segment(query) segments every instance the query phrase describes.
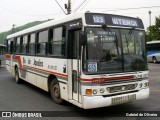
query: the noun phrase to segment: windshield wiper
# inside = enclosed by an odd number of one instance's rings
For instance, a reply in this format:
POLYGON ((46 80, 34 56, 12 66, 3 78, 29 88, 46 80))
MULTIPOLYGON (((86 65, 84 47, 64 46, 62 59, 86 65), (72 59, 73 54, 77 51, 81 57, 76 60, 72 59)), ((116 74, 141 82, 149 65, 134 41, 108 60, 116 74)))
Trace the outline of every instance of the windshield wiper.
POLYGON ((127 46, 127 50, 129 54, 129 40, 130 42, 132 38, 132 34, 135 29, 133 26, 128 33, 128 35, 125 35, 126 42, 127 46))
POLYGON ((108 26, 104 24, 103 26, 102 24, 102 28, 107 31, 107 30, 111 33, 112 33, 113 36, 115 36, 115 41, 114 41, 116 45, 117 52, 118 56, 120 53, 119 52, 118 45, 118 41, 116 33, 114 35, 113 33, 108 26))

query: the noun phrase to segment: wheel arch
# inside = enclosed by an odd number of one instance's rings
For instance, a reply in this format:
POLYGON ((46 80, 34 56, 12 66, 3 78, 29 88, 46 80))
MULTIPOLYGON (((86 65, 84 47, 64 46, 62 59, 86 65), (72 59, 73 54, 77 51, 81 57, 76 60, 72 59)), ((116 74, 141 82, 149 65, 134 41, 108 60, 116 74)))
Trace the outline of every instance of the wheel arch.
POLYGON ((157 63, 157 58, 154 54, 152 57, 152 61, 153 63, 157 63), (154 60, 156 61, 153 61, 154 60))

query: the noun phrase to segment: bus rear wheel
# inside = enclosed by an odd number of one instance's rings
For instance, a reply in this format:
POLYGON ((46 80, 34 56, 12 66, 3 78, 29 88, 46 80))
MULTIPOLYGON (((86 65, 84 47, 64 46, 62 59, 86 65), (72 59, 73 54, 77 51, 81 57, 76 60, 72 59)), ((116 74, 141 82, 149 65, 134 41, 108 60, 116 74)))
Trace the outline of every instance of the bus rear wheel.
POLYGON ((15 80, 17 84, 19 84, 23 81, 19 78, 19 75, 18 68, 15 68, 15 80))
POLYGON ((65 101, 61 98, 60 91, 60 87, 58 81, 59 80, 53 79, 50 85, 50 90, 51 96, 54 102, 58 104, 63 104, 64 102, 65 101))
POLYGON ((152 57, 152 62, 155 63, 157 63, 157 60, 155 56, 152 57))

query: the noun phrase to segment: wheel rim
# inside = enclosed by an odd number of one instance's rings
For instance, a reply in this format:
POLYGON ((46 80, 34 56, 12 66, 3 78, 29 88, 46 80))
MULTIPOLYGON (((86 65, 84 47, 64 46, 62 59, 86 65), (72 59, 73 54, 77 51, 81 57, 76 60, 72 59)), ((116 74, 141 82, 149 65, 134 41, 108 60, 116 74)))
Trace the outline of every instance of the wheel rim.
POLYGON ((155 63, 157 62, 157 61, 155 57, 154 56, 152 60, 154 64, 155 63))
POLYGON ((54 96, 58 99, 60 98, 60 88, 58 84, 56 85, 54 85, 53 88, 53 92, 54 96))

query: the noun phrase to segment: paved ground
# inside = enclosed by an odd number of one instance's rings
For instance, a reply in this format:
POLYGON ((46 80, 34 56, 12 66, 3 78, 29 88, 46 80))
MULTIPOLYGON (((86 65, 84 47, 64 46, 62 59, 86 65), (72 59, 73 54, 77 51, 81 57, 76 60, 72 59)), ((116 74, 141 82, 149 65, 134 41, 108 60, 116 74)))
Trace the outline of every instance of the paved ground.
MULTIPOLYGON (((64 105, 58 105, 53 102, 49 94, 40 89, 33 86, 27 83, 22 84, 20 85, 16 84, 13 77, 8 73, 4 67, 0 67, 0 111, 61 111, 59 112, 51 112, 57 116, 59 115, 57 114, 70 114, 76 117, 65 117, 43 118, 33 118, 33 120, 48 120, 54 119, 59 120, 71 120, 71 119, 75 120, 75 119, 79 120, 84 119, 82 120, 94 119, 99 120, 99 119, 103 120, 107 119, 112 120, 146 120, 144 119, 153 120, 160 119, 160 118, 145 117, 106 117, 106 114, 117 111, 119 111, 119 112, 123 110, 128 111, 159 111, 160 113, 160 64, 155 64, 149 63, 149 67, 150 73, 149 77, 150 79, 150 88, 151 92, 150 97, 149 99, 137 101, 130 103, 122 105, 110 107, 94 109, 90 110, 84 110, 77 107, 69 103, 67 103, 64 105), (95 115, 97 112, 100 116, 92 118, 91 117, 87 117, 88 113, 95 115)), ((8 120, 8 118, 0 118, 0 120, 8 120)), ((21 118, 10 118, 12 119, 18 120, 21 118)), ((25 118, 25 120, 32 120, 31 118, 25 118)))

